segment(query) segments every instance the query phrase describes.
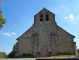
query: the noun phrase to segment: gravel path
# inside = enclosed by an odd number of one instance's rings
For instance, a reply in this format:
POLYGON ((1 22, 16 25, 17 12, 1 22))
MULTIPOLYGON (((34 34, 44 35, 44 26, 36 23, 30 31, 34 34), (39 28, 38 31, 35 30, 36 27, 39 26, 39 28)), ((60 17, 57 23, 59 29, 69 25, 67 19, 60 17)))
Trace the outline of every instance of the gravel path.
MULTIPOLYGON (((56 59, 61 58, 59 59, 64 58, 69 58, 68 56, 63 56, 65 57, 44 57, 32 58, 0 58, 0 60, 30 60, 43 59, 56 59)), ((70 56, 70 58, 74 58, 79 58, 79 57, 74 56, 70 56)))
POLYGON ((0 60, 35 60, 37 58, 4 58, 6 59, 0 58, 0 60))

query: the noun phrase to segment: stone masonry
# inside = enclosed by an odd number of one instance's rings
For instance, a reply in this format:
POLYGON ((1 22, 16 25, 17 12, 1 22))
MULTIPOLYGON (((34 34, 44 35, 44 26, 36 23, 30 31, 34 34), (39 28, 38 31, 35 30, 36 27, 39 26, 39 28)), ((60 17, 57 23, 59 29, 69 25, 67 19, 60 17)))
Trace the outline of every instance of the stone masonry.
POLYGON ((58 26, 56 22, 55 21, 55 14, 51 12, 45 8, 44 8, 34 16, 34 24, 24 33, 19 37, 17 39, 18 43, 15 50, 16 51, 16 55, 19 55, 24 53, 28 54, 28 53, 32 54, 36 56, 38 51, 39 53, 40 51, 41 56, 48 56, 48 53, 51 52, 52 54, 52 55, 62 52, 60 53, 66 52, 70 52, 75 54, 76 52, 76 44, 73 39, 76 37, 65 31, 65 30, 58 26))

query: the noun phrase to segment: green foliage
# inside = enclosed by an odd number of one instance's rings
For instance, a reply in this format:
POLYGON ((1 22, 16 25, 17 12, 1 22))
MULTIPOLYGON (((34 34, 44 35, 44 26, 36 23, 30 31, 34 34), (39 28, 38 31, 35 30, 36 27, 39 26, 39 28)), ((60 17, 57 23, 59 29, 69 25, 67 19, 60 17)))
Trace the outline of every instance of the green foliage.
POLYGON ((15 49, 15 48, 18 43, 19 42, 16 42, 13 47, 13 51, 12 52, 8 54, 8 58, 35 58, 35 56, 29 53, 28 54, 24 53, 21 55, 15 56, 15 52, 16 54, 15 49))
POLYGON ((14 58, 15 56, 15 52, 16 54, 15 49, 15 48, 18 42, 16 42, 13 47, 13 51, 8 54, 8 58, 14 58))
POLYGON ((49 52, 47 53, 51 53, 53 52, 49 52))
POLYGON ((8 54, 8 58, 14 58, 15 56, 15 51, 12 51, 12 52, 8 54))
POLYGON ((4 26, 2 25, 6 23, 6 18, 5 20, 2 16, 2 10, 0 10, 0 29, 4 26))
POLYGON ((19 55, 14 58, 35 58, 35 56, 25 56, 19 55))
POLYGON ((28 56, 32 56, 29 52, 27 55, 28 56))
POLYGON ((7 56, 8 55, 4 52, 0 52, 0 58, 6 58, 7 56))
POLYGON ((27 54, 25 53, 23 53, 23 56, 27 56, 27 54))
POLYGON ((0 23, 0 30, 3 26, 2 23, 1 25, 0 23))
POLYGON ((19 55, 14 58, 35 58, 35 56, 29 53, 27 54, 23 53, 22 55, 19 55))
POLYGON ((37 54, 40 54, 40 52, 37 52, 37 54))
POLYGON ((16 42, 13 47, 13 51, 14 51, 16 46, 18 43, 19 42, 16 42))
POLYGON ((28 54, 24 53, 21 55, 15 56, 15 51, 11 51, 13 52, 9 53, 8 58, 35 58, 35 56, 29 53, 28 54))
POLYGON ((59 55, 76 55, 70 52, 62 52, 64 53, 59 52, 59 53, 56 54, 59 55))
POLYGON ((48 52, 48 55, 49 57, 52 56, 52 52, 48 52))

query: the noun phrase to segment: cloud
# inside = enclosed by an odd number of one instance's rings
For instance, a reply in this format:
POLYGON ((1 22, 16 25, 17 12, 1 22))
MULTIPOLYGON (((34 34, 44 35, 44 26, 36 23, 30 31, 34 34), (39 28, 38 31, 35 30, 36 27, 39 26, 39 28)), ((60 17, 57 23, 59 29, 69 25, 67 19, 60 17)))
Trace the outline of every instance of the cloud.
POLYGON ((14 32, 10 33, 13 35, 16 35, 16 33, 14 32))
POLYGON ((79 15, 75 16, 73 14, 69 14, 71 15, 64 17, 65 20, 72 22, 77 22, 79 19, 79 15))
POLYGON ((67 15, 65 18, 66 19, 68 19, 67 15))
POLYGON ((74 19, 74 15, 72 13, 71 15, 70 13, 69 18, 73 20, 74 19))
POLYGON ((13 36, 9 33, 2 33, 3 35, 8 36, 13 36))
POLYGON ((13 32, 7 31, 9 32, 3 32, 2 34, 6 36, 16 36, 16 34, 17 33, 13 32))

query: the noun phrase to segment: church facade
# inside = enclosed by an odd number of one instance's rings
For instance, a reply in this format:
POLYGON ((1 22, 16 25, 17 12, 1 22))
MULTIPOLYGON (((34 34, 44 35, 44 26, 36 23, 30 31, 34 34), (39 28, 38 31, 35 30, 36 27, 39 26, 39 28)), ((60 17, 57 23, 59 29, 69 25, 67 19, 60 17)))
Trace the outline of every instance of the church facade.
POLYGON ((76 53, 76 42, 74 42, 74 40, 75 36, 72 35, 57 25, 56 21, 55 20, 55 14, 51 12, 45 8, 42 9, 42 10, 35 15, 34 16, 34 24, 24 33, 19 37, 17 38, 18 44, 16 46, 16 50, 15 48, 16 54, 17 55, 19 55, 24 53, 28 54, 28 53, 32 54, 36 56, 38 52, 39 52, 41 56, 48 56, 49 52, 51 52, 53 56, 54 55, 58 53, 61 53, 68 52, 66 53, 70 52, 74 54, 76 53))

